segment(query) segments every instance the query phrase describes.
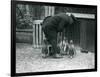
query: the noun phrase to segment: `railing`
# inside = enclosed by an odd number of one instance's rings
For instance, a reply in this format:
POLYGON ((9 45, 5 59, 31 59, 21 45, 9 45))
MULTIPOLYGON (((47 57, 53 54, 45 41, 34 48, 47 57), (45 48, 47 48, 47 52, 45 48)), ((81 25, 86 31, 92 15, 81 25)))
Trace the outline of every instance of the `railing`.
POLYGON ((33 32, 33 29, 16 29, 16 32, 33 32))
POLYGON ((44 20, 34 20, 33 23, 33 47, 36 48, 40 48, 42 45, 42 43, 44 36, 41 25, 41 22, 44 20))

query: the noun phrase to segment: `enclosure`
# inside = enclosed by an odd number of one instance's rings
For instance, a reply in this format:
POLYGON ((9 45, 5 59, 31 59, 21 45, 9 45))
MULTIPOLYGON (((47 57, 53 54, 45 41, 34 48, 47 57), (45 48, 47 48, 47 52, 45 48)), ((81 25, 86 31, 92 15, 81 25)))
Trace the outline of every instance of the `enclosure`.
MULTIPOLYGON (((71 5, 67 4, 63 5, 59 4, 58 5, 52 4, 47 4, 39 3, 41 4, 35 3, 34 2, 29 4, 27 3, 20 3, 16 5, 16 72, 19 73, 35 72, 52 71, 71 70, 90 69, 94 69, 95 67, 95 63, 96 55, 95 57, 96 49, 96 41, 97 17, 96 15, 97 11, 96 7, 92 6, 71 5), (77 53, 75 57, 76 58, 70 59, 66 56, 65 56, 61 59, 50 59, 52 58, 44 59, 41 56, 41 54, 42 42, 45 36, 41 28, 41 23, 44 19, 45 17, 49 16, 53 16, 59 13, 63 13, 61 12, 69 13, 73 14, 78 20, 79 21, 79 25, 69 28, 67 34, 68 32, 70 33, 71 31, 72 35, 67 37, 71 39, 72 39, 76 48, 77 53), (88 51, 88 53, 82 53, 80 49, 82 48, 88 51)), ((62 38, 63 39, 65 32, 61 32, 60 35, 62 38)))

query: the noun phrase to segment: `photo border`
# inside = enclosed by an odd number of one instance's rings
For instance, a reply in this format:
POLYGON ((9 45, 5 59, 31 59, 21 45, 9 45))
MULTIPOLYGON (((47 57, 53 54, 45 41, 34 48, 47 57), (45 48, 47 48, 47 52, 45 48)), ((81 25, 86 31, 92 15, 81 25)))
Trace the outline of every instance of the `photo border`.
POLYGON ((97 5, 89 5, 75 4, 69 4, 65 3, 67 4, 62 3, 58 3, 44 2, 29 1, 23 1, 11 0, 11 76, 22 76, 37 75, 42 75, 57 74, 71 73, 75 73, 88 72, 94 72, 92 71, 96 72, 97 70, 97 5), (95 68, 93 69, 85 69, 71 70, 67 70, 55 71, 41 72, 36 72, 22 73, 16 73, 16 4, 35 4, 42 5, 46 5, 50 6, 48 5, 53 6, 64 6, 68 5, 66 6, 77 7, 81 7, 79 8, 83 7, 94 8, 96 9, 95 20, 96 18, 96 25, 95 28, 96 26, 95 30, 96 28, 95 32, 96 30, 95 35, 95 68))

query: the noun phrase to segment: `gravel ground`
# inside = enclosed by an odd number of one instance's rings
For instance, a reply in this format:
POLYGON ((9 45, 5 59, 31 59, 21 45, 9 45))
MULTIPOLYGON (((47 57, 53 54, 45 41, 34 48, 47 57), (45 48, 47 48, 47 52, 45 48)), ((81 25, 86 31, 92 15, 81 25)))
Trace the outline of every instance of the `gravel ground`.
POLYGON ((33 72, 38 72, 49 71, 64 70, 68 70, 83 69, 90 69, 94 68, 94 53, 90 53, 90 51, 88 54, 84 53, 81 53, 77 47, 77 53, 75 57, 71 59, 69 58, 67 57, 69 56, 65 56, 62 58, 58 59, 48 58, 44 59, 42 58, 41 49, 35 49, 31 46, 33 45, 28 44, 18 43, 16 45, 16 72, 18 73, 33 72))

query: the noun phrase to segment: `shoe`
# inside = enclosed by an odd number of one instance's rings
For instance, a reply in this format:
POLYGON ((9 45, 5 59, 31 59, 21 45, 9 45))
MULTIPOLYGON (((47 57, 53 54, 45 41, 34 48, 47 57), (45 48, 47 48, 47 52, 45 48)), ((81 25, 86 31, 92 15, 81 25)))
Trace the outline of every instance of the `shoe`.
POLYGON ((86 50, 81 50, 82 53, 88 53, 88 51, 86 50))
POLYGON ((63 55, 67 55, 67 53, 65 52, 63 52, 59 54, 63 55))
POLYGON ((42 55, 42 58, 48 58, 50 56, 46 55, 42 55))
POLYGON ((51 57, 53 58, 63 58, 60 54, 56 54, 51 57))
POLYGON ((74 57, 72 56, 68 57, 71 59, 74 57))

